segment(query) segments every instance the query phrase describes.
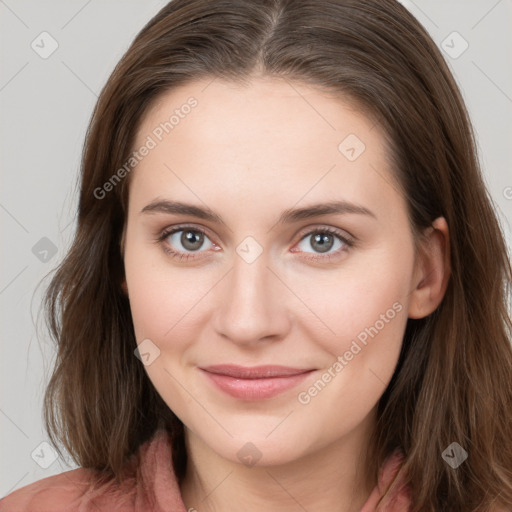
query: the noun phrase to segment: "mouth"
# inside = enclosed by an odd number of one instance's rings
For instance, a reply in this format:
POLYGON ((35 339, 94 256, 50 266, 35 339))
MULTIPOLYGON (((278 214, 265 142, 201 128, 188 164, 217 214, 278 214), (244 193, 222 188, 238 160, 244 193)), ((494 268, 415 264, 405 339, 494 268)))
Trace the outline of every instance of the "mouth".
POLYGON ((243 400, 254 401, 271 398, 296 386, 315 370, 310 368, 306 369, 288 367, 284 366, 270 365, 251 367, 246 367, 235 365, 216 365, 199 368, 216 388, 233 397, 243 400))

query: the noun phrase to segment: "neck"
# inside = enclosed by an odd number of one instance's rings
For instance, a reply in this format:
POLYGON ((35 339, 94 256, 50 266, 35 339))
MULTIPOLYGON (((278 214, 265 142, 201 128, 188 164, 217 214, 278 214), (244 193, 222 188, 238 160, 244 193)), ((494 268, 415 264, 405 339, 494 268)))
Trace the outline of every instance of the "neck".
POLYGON ((280 512, 303 510, 327 510, 343 512, 359 512, 377 483, 376 481, 365 481, 366 449, 371 429, 374 425, 374 417, 371 413, 365 420, 365 425, 361 425, 341 439, 286 463, 264 466, 255 465, 251 467, 220 456, 187 428, 185 430, 185 441, 188 455, 187 470, 181 485, 181 494, 187 510, 202 512, 233 512, 241 510, 241 502, 245 512, 279 509, 280 512))

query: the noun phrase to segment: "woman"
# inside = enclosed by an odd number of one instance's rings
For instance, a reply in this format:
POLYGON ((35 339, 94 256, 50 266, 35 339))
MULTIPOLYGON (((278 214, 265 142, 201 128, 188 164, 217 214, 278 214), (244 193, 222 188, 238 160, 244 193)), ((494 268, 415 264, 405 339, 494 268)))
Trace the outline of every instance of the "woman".
POLYGON ((145 26, 113 72, 96 105, 84 149, 77 232, 72 247, 54 277, 46 297, 49 325, 58 344, 58 360, 44 400, 47 428, 53 442, 60 441, 82 468, 33 483, 0 500, 0 511, 69 510, 212 510, 447 511, 501 511, 512 507, 512 426, 507 414, 512 400, 511 324, 505 296, 512 274, 504 239, 480 174, 470 122, 457 86, 435 44, 408 11, 393 0, 217 0, 172 0, 145 26))

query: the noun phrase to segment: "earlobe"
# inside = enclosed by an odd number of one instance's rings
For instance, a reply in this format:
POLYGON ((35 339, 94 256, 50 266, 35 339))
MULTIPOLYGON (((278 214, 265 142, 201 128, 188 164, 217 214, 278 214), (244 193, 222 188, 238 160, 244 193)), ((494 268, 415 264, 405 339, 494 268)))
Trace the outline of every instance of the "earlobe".
POLYGON ((415 262, 415 287, 411 294, 408 314, 409 318, 423 318, 432 313, 440 304, 445 294, 450 276, 450 249, 448 225, 444 217, 438 217, 426 231, 420 245, 415 262))

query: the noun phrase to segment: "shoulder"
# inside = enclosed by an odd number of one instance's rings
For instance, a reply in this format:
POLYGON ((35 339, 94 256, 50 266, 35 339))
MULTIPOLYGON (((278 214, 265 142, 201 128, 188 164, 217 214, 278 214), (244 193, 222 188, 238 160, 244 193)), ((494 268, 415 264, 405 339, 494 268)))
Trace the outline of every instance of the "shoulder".
POLYGON ((98 512, 102 510, 110 512, 131 512, 142 510, 162 510, 178 512, 186 512, 181 496, 178 482, 172 466, 172 454, 169 434, 164 431, 157 431, 153 437, 142 445, 136 454, 126 464, 122 472, 120 484, 106 475, 91 469, 80 468, 42 479, 17 490, 0 500, 0 512, 98 512))
POLYGON ((387 457, 379 471, 379 475, 377 485, 373 490, 367 501, 360 512, 375 512, 378 510, 384 512, 408 512, 411 508, 411 490, 404 480, 404 475, 399 473, 405 457, 400 449, 397 449, 387 457), (391 493, 387 495, 387 488, 396 477, 397 480, 396 485, 391 493))
POLYGON ((79 468, 39 480, 14 491, 0 500, 0 512, 70 512, 79 507, 81 499, 87 492, 93 482, 92 473, 85 469, 79 468))
MULTIPOLYGON (((379 474, 378 483, 361 512, 374 512, 378 511, 387 512, 407 512, 411 511, 413 502, 411 488, 407 481, 406 475, 401 472, 405 457, 401 449, 397 449, 388 456, 380 470, 379 474), (395 479, 394 491, 387 495, 385 494, 388 487, 395 479)), ((511 512, 512 508, 504 508, 498 507, 491 509, 494 512, 511 512)))

